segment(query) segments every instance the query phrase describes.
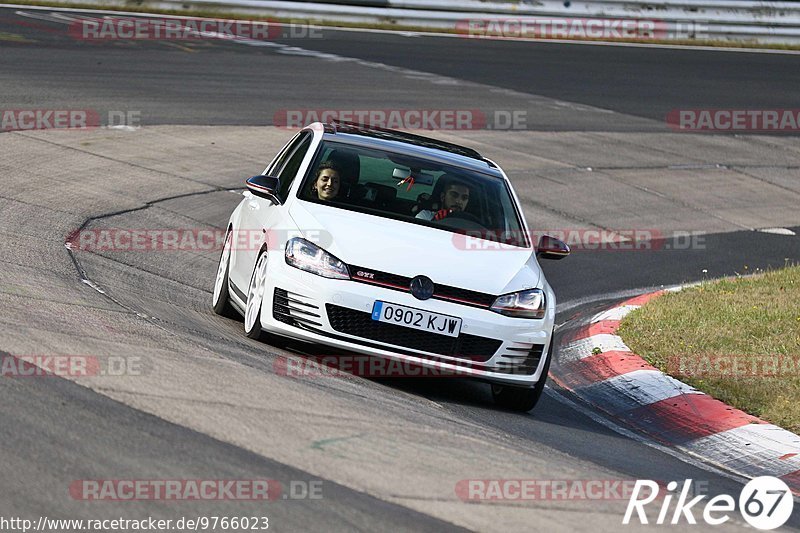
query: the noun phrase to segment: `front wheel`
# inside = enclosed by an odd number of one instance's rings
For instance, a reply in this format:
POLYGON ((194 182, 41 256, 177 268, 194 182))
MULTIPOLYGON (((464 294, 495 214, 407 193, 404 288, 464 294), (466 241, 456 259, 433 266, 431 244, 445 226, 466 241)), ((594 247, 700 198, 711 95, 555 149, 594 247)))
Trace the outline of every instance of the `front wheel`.
POLYGON ((491 385, 493 399, 499 407, 515 411, 527 412, 533 409, 540 399, 544 389, 552 356, 553 339, 551 334, 550 348, 546 356, 547 357, 539 380, 534 387, 528 388, 505 385, 491 385))
POLYGON ((262 305, 266 288, 267 278, 267 261, 268 257, 266 252, 262 252, 258 258, 250 281, 247 298, 244 321, 244 327, 246 335, 250 338, 255 339, 259 339, 262 333, 261 322, 261 315, 262 305))
POLYGON ((213 292, 212 303, 212 308, 216 314, 230 318, 235 318, 238 316, 229 301, 229 267, 232 244, 233 232, 229 231, 226 238, 220 258, 213 292))

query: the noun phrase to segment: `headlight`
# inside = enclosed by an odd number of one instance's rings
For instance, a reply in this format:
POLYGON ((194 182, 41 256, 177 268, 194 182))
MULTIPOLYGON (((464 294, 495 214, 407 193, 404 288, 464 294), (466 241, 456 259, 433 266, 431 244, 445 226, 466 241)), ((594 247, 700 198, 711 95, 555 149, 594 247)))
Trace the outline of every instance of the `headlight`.
POLYGON ((293 238, 286 243, 285 256, 286 263, 299 269, 304 270, 323 277, 337 279, 350 279, 349 271, 346 265, 340 260, 314 244, 302 238, 293 238))
POLYGON ((531 289, 515 293, 500 296, 495 300, 490 309, 503 315, 522 318, 532 318, 539 319, 544 318, 546 309, 546 301, 544 292, 540 289, 531 289))

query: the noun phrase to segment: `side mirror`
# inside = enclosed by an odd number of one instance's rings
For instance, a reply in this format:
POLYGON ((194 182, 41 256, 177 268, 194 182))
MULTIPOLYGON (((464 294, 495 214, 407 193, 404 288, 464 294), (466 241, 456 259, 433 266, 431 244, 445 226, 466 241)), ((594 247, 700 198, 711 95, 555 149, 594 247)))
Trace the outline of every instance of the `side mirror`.
POLYGON ((543 235, 539 241, 536 254, 537 258, 546 259, 558 260, 562 259, 570 254, 570 249, 568 245, 562 241, 548 235, 543 235))
POLYGON ((277 195, 277 191, 279 184, 279 179, 275 177, 260 175, 254 176, 246 180, 247 187, 250 192, 255 195, 269 200, 276 204, 281 204, 281 202, 277 195))

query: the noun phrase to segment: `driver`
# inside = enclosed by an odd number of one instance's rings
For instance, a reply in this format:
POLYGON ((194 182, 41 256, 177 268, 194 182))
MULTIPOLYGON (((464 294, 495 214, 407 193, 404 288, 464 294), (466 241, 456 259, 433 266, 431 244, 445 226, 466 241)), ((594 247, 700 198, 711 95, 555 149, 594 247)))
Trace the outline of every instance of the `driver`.
MULTIPOLYGON (((440 196, 439 200, 441 208, 437 211, 427 210, 420 211, 416 216, 416 218, 427 220, 440 220, 455 212, 461 212, 465 210, 469 201, 470 193, 469 187, 466 182, 456 179, 447 179, 446 184, 440 196)), ((439 179, 450 178, 446 174, 439 179)))

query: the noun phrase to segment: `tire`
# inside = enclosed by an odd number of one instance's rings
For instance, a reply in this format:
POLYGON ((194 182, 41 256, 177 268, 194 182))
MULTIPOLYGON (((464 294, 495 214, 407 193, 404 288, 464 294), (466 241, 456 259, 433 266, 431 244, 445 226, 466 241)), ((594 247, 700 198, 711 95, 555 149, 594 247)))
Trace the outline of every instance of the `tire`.
POLYGON ((239 318, 238 314, 230 302, 229 287, 229 265, 233 234, 230 230, 226 235, 226 239, 221 254, 212 297, 212 307, 215 313, 219 315, 234 319, 239 318))
POLYGON ((260 339, 262 335, 261 320, 262 305, 264 297, 266 282, 266 275, 268 255, 263 250, 257 259, 248 288, 244 322, 244 328, 246 336, 252 339, 260 339))
POLYGON ((492 395, 496 405, 502 408, 515 411, 524 412, 531 411, 537 404, 542 395, 546 382, 552 356, 553 336, 551 333, 550 345, 539 381, 532 388, 511 386, 507 385, 491 385, 492 395))

